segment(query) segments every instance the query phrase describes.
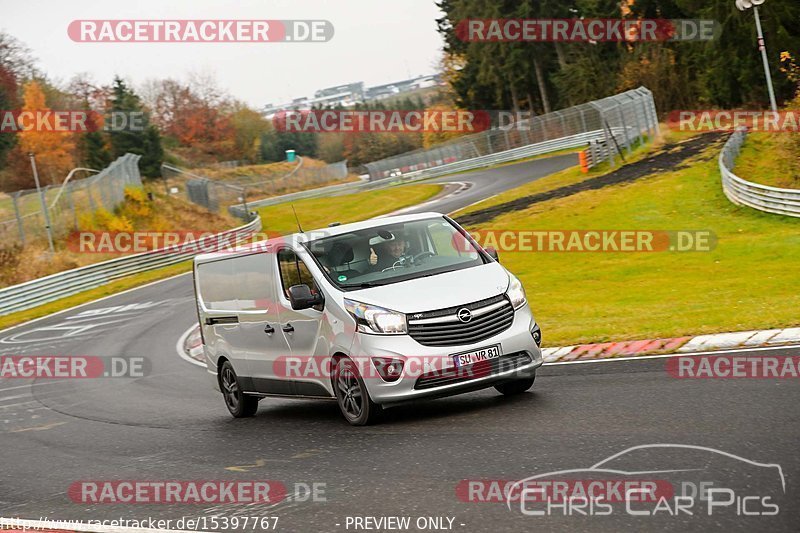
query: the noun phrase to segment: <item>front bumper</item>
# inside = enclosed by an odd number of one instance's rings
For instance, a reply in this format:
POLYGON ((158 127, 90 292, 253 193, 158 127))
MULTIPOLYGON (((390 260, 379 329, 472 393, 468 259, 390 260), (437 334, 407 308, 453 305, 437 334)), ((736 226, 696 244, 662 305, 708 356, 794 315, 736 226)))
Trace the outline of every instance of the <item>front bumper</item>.
POLYGON ((543 362, 540 348, 536 344, 531 334, 535 321, 527 304, 515 311, 513 323, 509 328, 495 336, 474 344, 444 347, 423 346, 407 335, 380 335, 356 334, 351 351, 351 358, 358 361, 361 368, 368 368, 372 357, 399 359, 404 361, 403 373, 395 382, 387 382, 375 373, 362 373, 366 387, 373 401, 382 405, 390 405, 420 398, 442 397, 490 387, 500 382, 534 377, 536 370, 543 362), (421 377, 429 376, 432 369, 447 374, 448 370, 452 372, 452 355, 486 347, 500 344, 502 355, 498 358, 487 361, 482 371, 454 380, 438 379, 422 384, 421 377), (520 355, 529 355, 529 362, 520 355))

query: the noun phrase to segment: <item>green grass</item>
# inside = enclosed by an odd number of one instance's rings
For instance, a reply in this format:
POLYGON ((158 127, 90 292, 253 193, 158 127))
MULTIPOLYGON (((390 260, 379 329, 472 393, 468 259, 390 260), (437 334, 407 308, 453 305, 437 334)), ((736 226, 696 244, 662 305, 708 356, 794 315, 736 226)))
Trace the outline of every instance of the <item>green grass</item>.
POLYGON ((191 271, 192 267, 192 261, 186 261, 152 271, 136 274, 96 288, 63 298, 59 300, 0 317, 0 330, 31 320, 38 318, 129 289, 155 281, 191 271))
MULTIPOLYGON (((501 261, 524 282, 532 308, 544 331, 545 345, 552 346, 589 342, 642 339, 800 325, 800 296, 797 267, 800 262, 800 220, 763 213, 731 204, 722 193, 716 161, 718 149, 712 148, 688 168, 629 184, 616 186, 537 204, 527 209, 507 214, 475 229, 604 229, 713 230, 719 242, 711 252, 662 252, 640 253, 600 252, 500 252, 501 261)), ((529 193, 516 190, 519 196, 529 193)))
MULTIPOLYGON (((602 163, 590 169, 588 173, 583 173, 579 166, 571 167, 502 193, 462 209, 452 215, 456 217, 514 200, 518 198, 540 193, 576 183, 607 173, 611 168, 609 163, 602 163)), ((648 156, 661 147, 662 143, 655 144, 651 143, 636 146, 630 154, 624 149, 625 160, 629 163, 642 159, 648 156)), ((571 150, 565 150, 560 152, 537 157, 549 157, 560 154, 562 152, 567 153, 571 150)), ((618 166, 621 162, 618 156, 616 160, 618 166)))
POLYGON ((349 223, 392 212, 427 200, 439 193, 442 189, 442 185, 430 184, 419 184, 395 187, 334 197, 308 199, 258 208, 263 224, 263 231, 269 234, 289 234, 297 231, 297 227, 292 209, 292 204, 305 231, 327 227, 331 222, 349 223))
POLYGON ((749 133, 735 166, 734 173, 749 181, 775 187, 796 189, 800 189, 800 140, 797 133, 760 133, 749 133))
MULTIPOLYGON (((349 222, 356 221, 383 214, 424 201, 438 193, 443 186, 429 184, 425 185, 411 185, 364 193, 337 197, 305 200, 293 203, 306 229, 323 227, 332 221, 349 222)), ((0 317, 0 330, 23 322, 44 316, 154 281, 190 271, 192 264, 191 260, 152 271, 133 275, 111 283, 27 310, 21 311, 0 317)), ((281 204, 260 209, 264 225, 264 231, 271 232, 291 233, 297 230, 290 204, 281 204)))

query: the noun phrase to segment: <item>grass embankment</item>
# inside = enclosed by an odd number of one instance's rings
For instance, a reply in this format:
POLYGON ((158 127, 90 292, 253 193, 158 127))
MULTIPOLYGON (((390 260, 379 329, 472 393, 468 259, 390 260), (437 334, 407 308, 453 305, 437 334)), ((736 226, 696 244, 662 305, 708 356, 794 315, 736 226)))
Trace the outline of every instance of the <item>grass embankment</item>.
POLYGON ((264 231, 270 234, 289 234, 297 231, 297 226, 292 208, 293 205, 302 226, 306 231, 325 227, 332 222, 346 223, 363 220, 388 213, 423 202, 438 194, 443 186, 435 184, 417 184, 401 186, 334 197, 299 200, 295 202, 262 207, 257 210, 262 218, 264 231))
MULTIPOLYGON (((582 172, 579 166, 572 167, 528 183, 524 185, 497 195, 467 207, 454 213, 453 216, 460 216, 511 201, 518 198, 548 191, 583 181, 590 178, 600 176, 607 173, 611 170, 611 165, 606 162, 593 167, 586 173, 582 172)), ((666 143, 677 142, 676 135, 667 131, 664 136, 650 143, 637 145, 630 154, 625 150, 624 155, 626 163, 632 163, 641 160, 657 151, 666 143)), ((569 149, 530 158, 532 160, 556 156, 578 151, 578 149, 569 149)), ((615 161, 618 166, 624 162, 618 156, 615 161)))
POLYGON ((0 317, 0 329, 6 328, 85 303, 89 302, 139 286, 183 273, 191 271, 191 261, 185 261, 180 263, 156 270, 133 275, 93 289, 69 296, 53 302, 0 317))
MULTIPOLYGON (((328 198, 302 200, 294 203, 301 221, 307 230, 322 227, 333 221, 345 223, 385 214, 423 201, 435 195, 441 190, 441 186, 427 184, 397 187, 365 193, 328 198)), ((186 272, 191 271, 191 261, 186 261, 178 264, 151 271, 130 276, 112 283, 27 310, 0 317, 0 328, 4 328, 43 316, 131 288, 186 272)), ((290 204, 280 204, 260 209, 265 232, 291 233, 297 230, 290 204)))
MULTIPOLYGON (((238 220, 224 213, 210 213, 202 207, 164 194, 157 184, 144 189, 126 189, 126 201, 112 213, 101 209, 93 213, 83 213, 78 216, 78 231, 87 232, 131 233, 138 232, 168 232, 183 231, 196 233, 207 232, 218 232, 240 224, 238 220), (149 200, 146 195, 147 190, 153 192, 153 199, 149 200)), ((118 253, 94 253, 89 247, 81 248, 80 241, 74 233, 62 236, 55 241, 55 253, 49 253, 47 242, 43 235, 29 241, 25 247, 14 245, 0 246, 0 287, 13 285, 52 274, 122 256, 118 253)))
POLYGON ((748 134, 734 169, 735 174, 748 181, 781 188, 800 189, 800 140, 797 133, 788 132, 782 133, 774 133, 757 132, 748 134))
MULTIPOLYGON (((570 196, 537 203, 520 210, 511 211, 468 229, 559 230, 710 230, 717 236, 716 248, 706 252, 501 252, 502 263, 522 279, 548 346, 677 336, 800 325, 800 293, 797 289, 797 266, 800 262, 800 220, 768 214, 731 204, 722 193, 717 163, 721 140, 672 171, 661 172, 634 182, 579 192, 570 196)), ((546 186, 548 180, 562 184, 577 178, 569 170, 504 194, 508 200, 530 194, 531 188, 546 186)), ((772 156, 768 153, 760 154, 764 161, 772 156)))
MULTIPOLYGON (((301 166, 296 162, 281 162, 225 168, 214 167, 195 169, 190 172, 218 181, 246 187, 248 201, 252 201, 306 190, 320 187, 358 181, 358 176, 350 174, 339 179, 327 179, 321 169, 328 165, 324 161, 303 157, 301 166)), ((182 177, 178 183, 185 181, 187 177, 182 177)))

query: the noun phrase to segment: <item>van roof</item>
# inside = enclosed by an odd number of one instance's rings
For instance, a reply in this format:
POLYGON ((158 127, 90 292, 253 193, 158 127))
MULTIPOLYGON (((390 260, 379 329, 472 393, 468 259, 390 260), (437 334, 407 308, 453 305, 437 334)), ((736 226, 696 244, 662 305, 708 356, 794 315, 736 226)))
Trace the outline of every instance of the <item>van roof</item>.
POLYGON ((398 223, 402 223, 429 218, 445 216, 441 213, 435 212, 425 212, 423 213, 380 217, 368 219, 363 221, 316 229, 286 235, 258 242, 241 245, 230 251, 205 253, 196 256, 194 261, 196 264, 215 260, 225 257, 233 257, 270 249, 270 245, 288 242, 307 242, 369 228, 398 223))

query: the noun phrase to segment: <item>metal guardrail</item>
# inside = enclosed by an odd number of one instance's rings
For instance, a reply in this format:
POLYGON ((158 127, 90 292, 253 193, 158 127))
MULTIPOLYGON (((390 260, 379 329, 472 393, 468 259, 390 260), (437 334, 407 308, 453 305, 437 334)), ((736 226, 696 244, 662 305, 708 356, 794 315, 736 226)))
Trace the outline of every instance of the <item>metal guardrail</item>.
MULTIPOLYGON (((595 131, 582 133, 565 137, 479 157, 404 174, 403 179, 425 179, 463 171, 472 170, 519 160, 561 150, 581 147, 594 140, 603 139, 605 135, 604 130, 595 131)), ((621 127, 615 130, 621 131, 621 127)))
POLYGON ((152 270, 184 261, 208 250, 208 248, 222 242, 239 242, 261 230, 262 225, 260 217, 246 224, 230 230, 179 245, 182 251, 172 252, 173 248, 164 248, 110 260, 54 274, 9 287, 0 290, 0 316, 27 309, 100 286, 128 275, 152 270))
POLYGON ((262 176, 244 176, 228 179, 211 179, 168 164, 162 164, 161 169, 162 175, 166 180, 177 177, 188 178, 185 184, 188 200, 202 206, 211 211, 217 211, 226 207, 229 213, 245 220, 249 220, 250 199, 267 196, 275 197, 282 191, 293 188, 321 185, 346 178, 348 174, 346 160, 320 167, 305 165, 305 159, 298 156, 296 165, 287 173, 266 179, 262 176))
POLYGON ((719 167, 722 179, 723 190, 730 201, 736 204, 771 213, 795 217, 800 217, 800 190, 780 188, 749 182, 733 173, 735 161, 747 136, 747 130, 739 130, 732 134, 724 146, 719 158, 719 167))
MULTIPOLYGON (((546 146, 548 142, 571 138, 581 135, 599 131, 604 132, 605 141, 611 146, 611 130, 618 130, 626 133, 618 139, 619 148, 625 147, 629 152, 637 141, 660 134, 654 101, 651 91, 643 87, 612 96, 516 122, 508 126, 491 128, 485 131, 456 138, 433 147, 416 150, 364 164, 372 181, 394 178, 398 173, 406 174, 441 166, 447 166, 460 162, 485 160, 503 162, 498 157, 519 150, 524 154, 526 148, 533 146, 546 146)), ((614 167, 614 156, 612 152, 609 159, 614 167)))
MULTIPOLYGON (((570 136, 489 155, 407 173, 388 179, 349 183, 319 188, 248 202, 250 209, 305 199, 336 196, 390 187, 463 171, 473 170, 571 148, 578 148, 594 141, 606 139, 603 129, 570 136)), ((622 127, 612 129, 614 138, 624 137, 622 127)), ((596 160, 608 159, 610 153, 619 153, 612 150, 606 150, 603 158, 598 154, 596 160)))

